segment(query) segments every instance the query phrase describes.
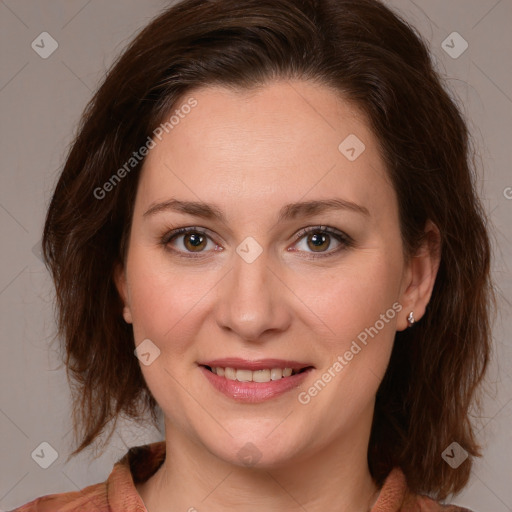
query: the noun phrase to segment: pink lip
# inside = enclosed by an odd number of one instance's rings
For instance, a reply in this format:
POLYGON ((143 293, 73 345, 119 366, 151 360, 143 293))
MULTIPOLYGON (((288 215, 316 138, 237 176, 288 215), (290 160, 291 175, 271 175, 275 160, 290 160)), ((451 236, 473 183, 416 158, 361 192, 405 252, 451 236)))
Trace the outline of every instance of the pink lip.
MULTIPOLYGON (((230 380, 213 373, 204 366, 200 366, 200 369, 212 386, 229 398, 242 402, 253 403, 257 403, 272 399, 289 391, 300 386, 313 368, 311 367, 300 373, 273 381, 263 383, 251 382, 241 382, 234 380, 230 380)), ((223 364, 216 364, 216 366, 224 367, 223 364)), ((281 366, 270 366, 270 368, 276 368, 281 366)), ((234 365, 238 368, 243 367, 234 365)), ((300 369, 305 366, 299 366, 300 369)), ((269 366, 264 367, 269 369, 269 366)))
POLYGON ((198 363, 202 366, 217 367, 227 368, 228 367, 238 369, 244 369, 254 371, 263 369, 282 368, 280 369, 289 368, 297 371, 307 367, 313 366, 309 363, 303 363, 289 360, 273 359, 264 359, 251 361, 238 358, 226 358, 222 359, 219 359, 198 363))

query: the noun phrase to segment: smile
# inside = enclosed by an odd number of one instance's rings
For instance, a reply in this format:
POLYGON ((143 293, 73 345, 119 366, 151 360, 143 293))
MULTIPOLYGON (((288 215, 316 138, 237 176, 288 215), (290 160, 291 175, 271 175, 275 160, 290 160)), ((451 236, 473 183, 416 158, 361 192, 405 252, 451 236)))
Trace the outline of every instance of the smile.
POLYGON ((278 380, 289 377, 298 373, 304 372, 307 368, 297 370, 290 368, 278 368, 264 369, 253 371, 246 369, 237 369, 229 367, 213 367, 206 366, 206 368, 215 374, 226 379, 241 382, 255 382, 264 383, 278 380))
POLYGON ((314 368, 311 364, 275 359, 268 359, 256 361, 249 361, 237 358, 227 358, 199 363, 199 368, 210 384, 214 389, 229 398, 240 402, 259 403, 279 396, 300 386, 314 368))

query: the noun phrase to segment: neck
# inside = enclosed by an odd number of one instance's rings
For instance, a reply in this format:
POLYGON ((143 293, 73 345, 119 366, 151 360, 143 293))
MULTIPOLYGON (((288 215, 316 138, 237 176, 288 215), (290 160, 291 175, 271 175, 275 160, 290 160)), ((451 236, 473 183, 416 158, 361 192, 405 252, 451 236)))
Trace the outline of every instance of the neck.
POLYGON ((370 475, 367 463, 367 449, 370 429, 362 436, 360 431, 335 442, 314 449, 280 465, 268 468, 242 467, 221 460, 202 445, 193 441, 181 431, 166 422, 166 458, 160 469, 146 482, 136 487, 149 512, 161 512, 171 510, 181 510, 191 512, 217 512, 234 509, 244 512, 268 511, 313 512, 331 510, 338 512, 369 512, 378 497, 378 490, 370 475))

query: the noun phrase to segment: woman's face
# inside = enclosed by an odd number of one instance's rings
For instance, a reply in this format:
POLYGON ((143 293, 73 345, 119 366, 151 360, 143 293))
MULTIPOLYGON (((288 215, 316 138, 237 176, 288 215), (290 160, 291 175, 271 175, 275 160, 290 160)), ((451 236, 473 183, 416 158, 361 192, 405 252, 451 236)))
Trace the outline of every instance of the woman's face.
POLYGON ((124 316, 133 325, 142 371, 152 394, 164 412, 167 427, 221 459, 238 465, 250 463, 268 467, 303 458, 326 448, 367 446, 376 392, 387 367, 396 330, 404 330, 411 305, 411 272, 403 257, 396 195, 388 180, 376 140, 362 114, 328 88, 303 81, 277 81, 251 92, 212 87, 195 90, 180 103, 196 106, 179 110, 178 121, 154 143, 141 171, 125 268, 115 278, 126 305, 124 316), (172 233, 179 228, 189 228, 189 233, 172 233))

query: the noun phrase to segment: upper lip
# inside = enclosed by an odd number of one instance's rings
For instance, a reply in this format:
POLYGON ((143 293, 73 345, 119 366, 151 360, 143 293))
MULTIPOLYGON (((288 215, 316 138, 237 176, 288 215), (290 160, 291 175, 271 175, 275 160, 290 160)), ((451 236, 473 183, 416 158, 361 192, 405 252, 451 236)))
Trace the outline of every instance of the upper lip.
POLYGON ((293 370, 299 370, 313 366, 310 364, 296 361, 279 359, 269 359, 247 360, 239 358, 224 358, 222 359, 218 359, 197 363, 201 366, 217 367, 226 368, 242 369, 254 371, 265 369, 282 368, 280 369, 289 368, 293 370))

